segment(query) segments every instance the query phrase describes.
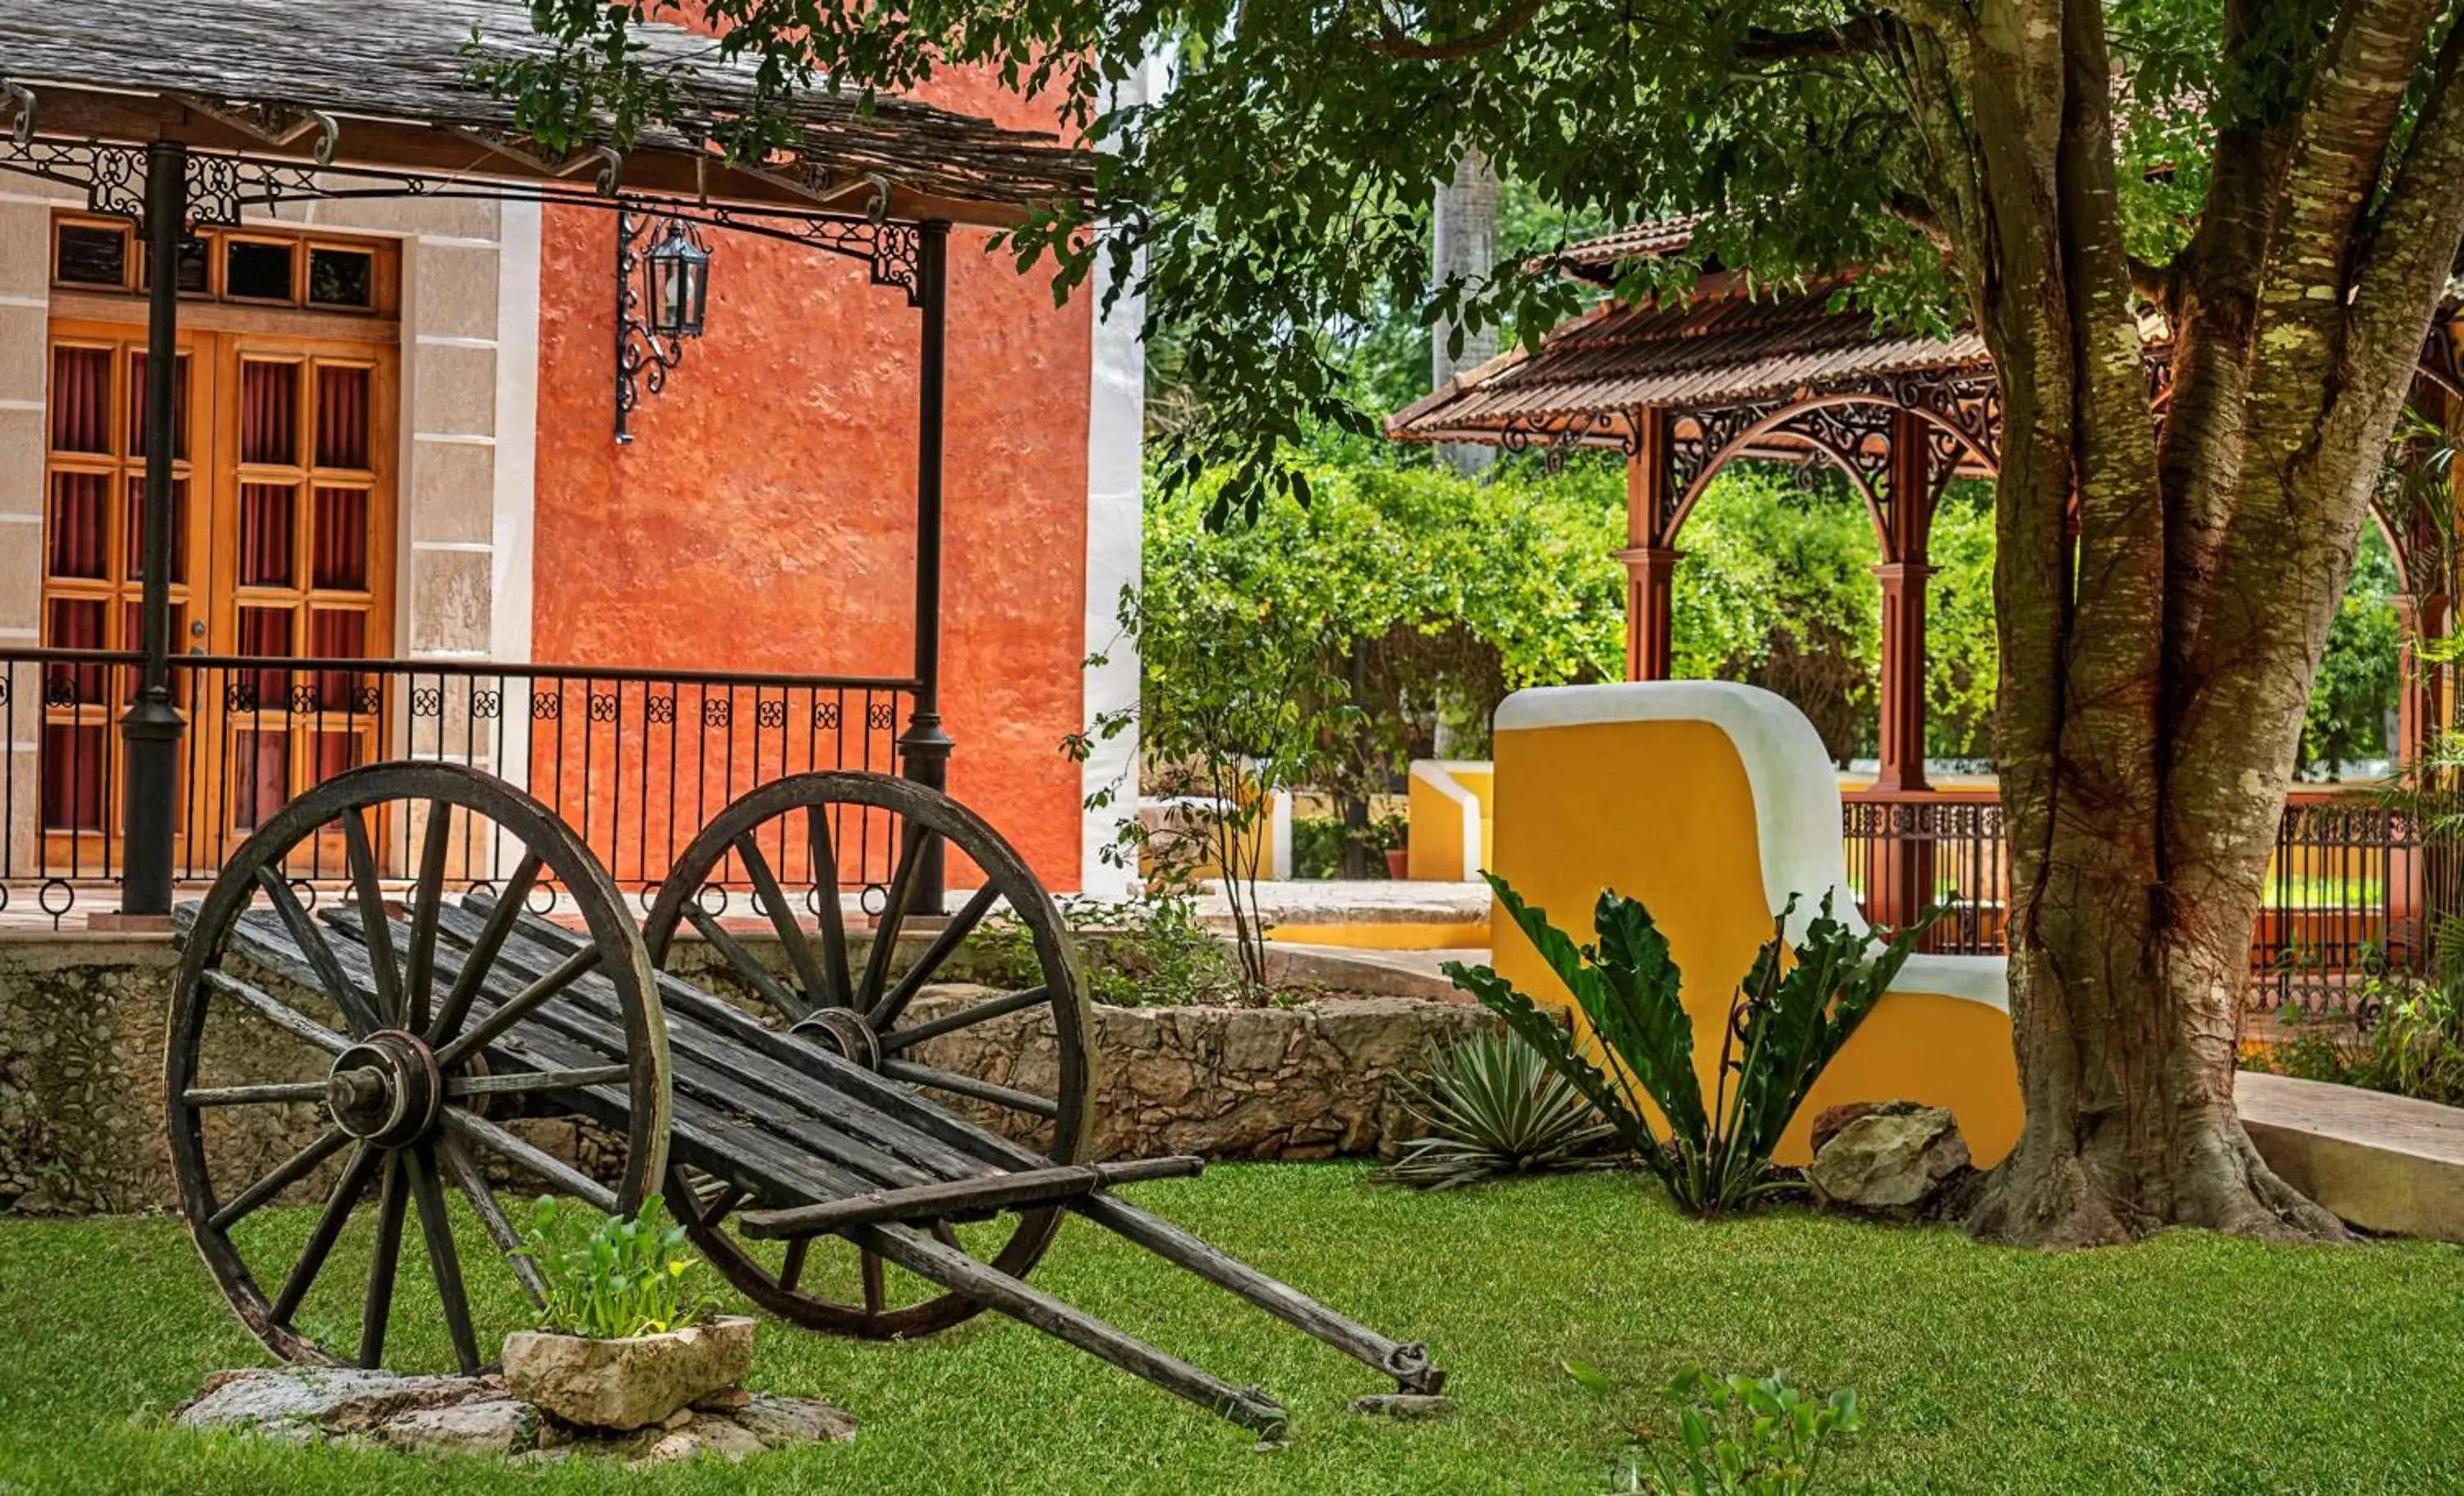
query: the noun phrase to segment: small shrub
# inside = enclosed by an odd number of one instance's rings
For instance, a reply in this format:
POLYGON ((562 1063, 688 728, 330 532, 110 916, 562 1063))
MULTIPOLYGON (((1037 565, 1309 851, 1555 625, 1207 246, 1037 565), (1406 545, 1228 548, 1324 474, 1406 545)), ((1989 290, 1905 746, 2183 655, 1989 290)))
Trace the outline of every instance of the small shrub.
POLYGON ((1505 1175, 1599 1166, 1614 1161, 1602 1153, 1618 1135, 1568 1079, 1552 1070, 1539 1051, 1515 1035, 1479 1034, 1429 1053, 1426 1079, 1397 1075, 1400 1103, 1430 1133, 1404 1144, 1402 1157, 1372 1177, 1380 1181, 1427 1188, 1450 1188, 1505 1175))
MULTIPOLYGON (((1671 1381, 1663 1395, 1675 1408, 1673 1431, 1633 1430, 1621 1463, 1612 1471, 1614 1496, 1800 1496, 1812 1488, 1828 1445, 1861 1430, 1861 1417, 1854 1389, 1840 1389, 1820 1401, 1795 1389, 1781 1371, 1760 1379, 1737 1374, 1716 1379, 1698 1369, 1687 1369, 1671 1381)), ((1570 1361, 1567 1372, 1595 1392, 1612 1394, 1616 1384, 1594 1368, 1570 1361)))
MULTIPOLYGON (((1332 816, 1295 817, 1291 824, 1292 852, 1292 877, 1296 880, 1327 880, 1340 877, 1344 847, 1353 835, 1339 817, 1332 816)), ((1406 817, 1393 815, 1376 818, 1357 837, 1367 853, 1365 872, 1368 879, 1382 880, 1388 876, 1384 853, 1408 845, 1408 823, 1406 817)))
POLYGON ((2387 975, 2371 977, 2355 994, 2355 1010, 2368 1017, 2345 1037, 2335 1021, 2315 1019, 2292 1008, 2283 1017, 2285 1032, 2253 1067, 2298 1078, 2327 1082, 2452 1105, 2464 1105, 2464 1012, 2442 986, 2387 975))
MULTIPOLYGON (((1237 1001, 1242 992, 1241 970, 1223 942, 1199 920, 1194 900, 1186 895, 1165 894, 1115 903, 1093 899, 1067 899, 1061 906, 1065 927, 1079 949, 1092 1001, 1122 1007, 1193 1005, 1237 1001)), ((973 938, 989 980, 1022 987, 1037 979, 1032 938, 1024 925, 1006 913, 986 919, 973 938)))
POLYGON ((539 1329, 594 1338, 619 1338, 681 1330, 705 1317, 709 1308, 688 1280, 701 1265, 683 1251, 686 1234, 681 1225, 662 1224, 663 1199, 655 1194, 646 1199, 635 1217, 605 1217, 596 1227, 586 1227, 581 1215, 550 1196, 539 1197, 518 1252, 536 1265, 545 1287, 545 1301, 537 1314, 539 1329))
POLYGON ((1613 1074, 1593 1064, 1559 1022, 1489 968, 1447 962, 1445 974, 1506 1021, 1598 1110, 1661 1179, 1679 1209, 1704 1217, 1741 1208, 1785 1183, 1771 1175, 1771 1155, 1820 1073, 1888 987, 1932 918, 1921 919, 1889 938, 1853 932, 1833 917, 1829 896, 1793 950, 1784 934, 1793 897, 1729 1004, 1713 1098, 1706 1104, 1694 1062, 1693 1024, 1681 1000, 1681 976, 1663 936, 1641 903, 1604 890, 1594 913, 1597 945, 1578 946, 1501 879, 1485 873, 1503 906, 1569 989, 1610 1056, 1613 1074), (1662 1139, 1633 1093, 1638 1088, 1668 1124, 1662 1139))

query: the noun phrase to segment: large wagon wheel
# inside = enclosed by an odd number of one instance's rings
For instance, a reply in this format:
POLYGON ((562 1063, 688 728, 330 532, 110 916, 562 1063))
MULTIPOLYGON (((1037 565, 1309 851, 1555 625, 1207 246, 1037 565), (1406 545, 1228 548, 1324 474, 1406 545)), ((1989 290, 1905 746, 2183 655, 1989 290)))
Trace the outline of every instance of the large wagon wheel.
MULTIPOLYGON (((691 925, 742 983, 787 1025, 836 1053, 946 1105, 975 1103, 1056 1163, 1078 1162, 1090 1132, 1090 1024, 1083 980, 1055 903, 1019 855, 984 820, 945 795, 903 780, 865 772, 799 775, 762 786, 735 801, 702 830, 674 865, 645 922, 644 938, 655 966, 672 969, 680 926, 691 925), (956 1012, 916 1020, 910 1005, 987 915, 1002 904, 1031 937, 1035 979, 956 1012), (938 1069, 913 1057, 916 1045, 1010 1015, 1046 1018, 1058 1052, 1049 1076, 1012 1084, 938 1069), (895 958, 924 860, 935 851, 963 853, 984 880, 902 969, 895 958), (786 971, 766 967, 718 919, 726 883, 739 884, 784 948, 786 971), (862 889, 859 903, 878 917, 871 948, 858 969, 851 959, 841 889, 862 889)), ((775 1260, 756 1251, 726 1227, 730 1215, 763 1203, 737 1188, 705 1188, 698 1214, 681 1177, 670 1188, 698 1247, 741 1292, 775 1314, 810 1327, 869 1338, 929 1334, 979 1313, 982 1305, 923 1282, 893 1281, 878 1256, 829 1237, 792 1241, 775 1260), (834 1266, 811 1261, 825 1251, 851 1259, 834 1266)), ((1051 1243, 1063 1214, 1058 1205, 1023 1212, 996 1251, 939 1223, 933 1229, 946 1244, 963 1246, 1011 1277, 1023 1277, 1051 1243)))
POLYGON ((238 1315, 276 1355, 293 1362, 384 1365, 406 1225, 414 1209, 456 1363, 468 1375, 483 1364, 462 1269, 471 1250, 496 1250, 535 1303, 540 1285, 490 1182, 492 1166, 614 1213, 632 1214, 665 1176, 670 1089, 666 1030, 651 967, 616 889, 591 851, 538 800, 498 779, 456 764, 381 763, 343 773, 288 805, 240 847, 187 926, 167 1043, 169 1141, 183 1213, 206 1263, 238 1315), (361 1204, 372 1203, 374 1221, 355 1345, 330 1346, 301 1323, 311 1293, 361 1204), (501 965, 517 912, 550 891, 583 919, 590 940, 581 954, 533 981, 501 965), (617 1155, 588 1174, 533 1146, 489 1117, 515 1109, 532 1112, 589 1111, 615 1133, 617 1155), (340 827, 351 883, 320 919, 283 870, 295 849, 340 827), (451 916, 467 938, 439 938, 449 892, 483 870, 454 864, 491 846, 517 855, 488 919, 458 910, 451 916), (313 1189, 324 1201, 303 1243, 288 1247, 263 1208, 313 1189), (376 849, 394 834, 415 852, 411 888, 389 905, 376 849), (265 1141, 309 1139, 266 1170, 265 1141), (586 1027, 598 1037, 596 1050, 554 1037, 586 1027), (468 1199, 468 1216, 447 1205, 456 1190, 468 1199), (587 1013, 576 988, 592 972, 587 1013), (485 1242, 457 1243, 475 1224, 485 1242), (224 1175, 248 1181, 226 1195, 224 1175))

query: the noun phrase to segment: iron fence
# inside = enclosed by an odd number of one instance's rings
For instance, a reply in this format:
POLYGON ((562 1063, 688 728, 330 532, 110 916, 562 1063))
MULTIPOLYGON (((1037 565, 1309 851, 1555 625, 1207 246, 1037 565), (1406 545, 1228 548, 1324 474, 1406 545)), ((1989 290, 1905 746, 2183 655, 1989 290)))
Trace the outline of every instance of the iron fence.
MULTIPOLYGON (((813 769, 896 770, 898 735, 912 709, 914 683, 903 679, 663 671, 474 662, 186 655, 172 659, 172 691, 186 728, 179 748, 172 861, 176 883, 206 883, 254 827, 307 788, 346 769, 381 759, 464 762, 522 784, 583 838, 624 889, 646 903, 687 843, 731 800, 759 783, 813 769)), ((143 657, 133 652, 16 649, 0 654, 0 911, 30 898, 56 923, 85 891, 118 883, 122 876, 121 716, 133 697, 143 657)), ((456 877, 481 885, 499 872, 499 833, 470 831, 453 852, 456 877)), ((871 826, 847 825, 845 880, 859 887, 880 880, 890 848, 874 847, 871 826)), ((289 874, 311 887, 344 876, 341 847, 312 840, 289 874)), ((388 873, 400 876, 406 827, 379 828, 388 873)), ((740 877, 730 858, 716 875, 723 891, 740 877)))
MULTIPOLYGON (((2442 913, 2463 907, 2453 858, 2424 845, 2411 817, 2358 790, 2296 792, 2288 801, 2272 857, 2251 952, 2251 1004, 2261 1011, 2321 1013, 2347 1010, 2365 978, 2379 972, 2422 973, 2431 959, 2430 934, 2442 913)), ((1930 904, 1949 910, 1927 935, 1924 949, 1949 954, 2005 955, 2010 887, 2009 853, 2000 803, 1987 794, 1903 794, 1859 791, 1845 796, 1843 827, 1850 885, 1874 919, 1890 924, 1911 917, 1930 904)))

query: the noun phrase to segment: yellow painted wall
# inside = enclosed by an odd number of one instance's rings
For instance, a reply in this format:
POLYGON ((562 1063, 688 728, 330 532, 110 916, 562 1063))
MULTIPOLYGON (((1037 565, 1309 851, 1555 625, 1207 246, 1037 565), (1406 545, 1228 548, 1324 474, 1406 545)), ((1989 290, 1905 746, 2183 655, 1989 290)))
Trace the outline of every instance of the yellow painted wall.
POLYGON ((1409 877, 1414 881, 1468 881, 1491 862, 1494 828, 1493 770, 1489 763, 1447 760, 1416 760, 1409 778, 1407 841, 1409 852, 1409 877), (1469 795, 1476 803, 1479 834, 1468 849, 1463 804, 1445 792, 1440 781, 1469 795))
MULTIPOLYGON (((1494 869, 1579 941, 1591 939, 1591 910, 1604 886, 1643 901, 1670 941, 1696 1025, 1697 1060, 1709 1096, 1730 998, 1773 924, 1762 878, 1755 805, 1743 762, 1725 730, 1707 721, 1676 719, 1536 727, 1495 733, 1494 869)), ((1912 1100, 1952 1109, 1980 1167, 1998 1161, 2017 1140, 2021 1112, 2007 1015, 1981 1002, 1914 991, 1893 991, 1877 1006, 1819 1081, 1783 1142, 1779 1162, 1806 1163, 1812 1119, 1825 1107, 1856 1101, 1912 1100)), ((1495 968, 1533 997, 1571 1005, 1571 998, 1502 910, 1492 915, 1495 968)))

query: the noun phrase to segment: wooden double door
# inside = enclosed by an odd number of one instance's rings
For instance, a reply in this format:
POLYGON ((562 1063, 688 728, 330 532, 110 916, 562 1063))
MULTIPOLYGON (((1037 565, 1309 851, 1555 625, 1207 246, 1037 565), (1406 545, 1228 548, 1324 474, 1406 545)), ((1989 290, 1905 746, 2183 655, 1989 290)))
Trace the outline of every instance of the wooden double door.
MULTIPOLYGON (((175 376, 173 530, 168 576, 173 652, 251 660, 174 671, 174 698, 186 721, 177 782, 178 866, 197 871, 308 785, 383 754, 385 714, 381 681, 346 666, 255 664, 259 661, 343 662, 389 656, 392 648, 398 356, 390 344, 288 330, 199 328, 183 333, 175 376)), ((50 337, 42 621, 46 648, 135 650, 142 646, 146 353, 144 329, 132 322, 55 319, 50 337)), ((45 668, 39 793, 45 864, 57 874, 93 876, 120 865, 123 763, 117 721, 136 689, 135 669, 53 664, 45 668)))

